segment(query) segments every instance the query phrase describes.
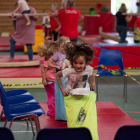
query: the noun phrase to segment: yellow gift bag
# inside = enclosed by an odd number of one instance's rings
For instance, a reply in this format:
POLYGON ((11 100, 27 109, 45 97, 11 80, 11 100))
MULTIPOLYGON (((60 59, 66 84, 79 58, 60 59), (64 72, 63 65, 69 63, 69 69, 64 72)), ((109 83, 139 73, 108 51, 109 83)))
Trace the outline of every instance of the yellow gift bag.
POLYGON ((98 136, 97 125, 97 119, 96 102, 96 93, 94 91, 90 91, 89 95, 72 95, 64 96, 64 101, 66 112, 67 122, 67 126, 70 127, 86 127, 90 130, 92 137, 93 140, 99 140, 98 136))

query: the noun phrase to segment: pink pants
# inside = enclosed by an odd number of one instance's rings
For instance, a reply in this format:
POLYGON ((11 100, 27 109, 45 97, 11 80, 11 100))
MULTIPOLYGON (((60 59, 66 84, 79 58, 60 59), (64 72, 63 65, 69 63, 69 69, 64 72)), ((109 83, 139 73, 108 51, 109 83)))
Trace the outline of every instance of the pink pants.
POLYGON ((51 116, 55 116, 55 99, 54 92, 55 94, 54 86, 54 82, 50 84, 46 84, 48 85, 45 87, 46 94, 47 92, 48 100, 47 102, 48 108, 47 114, 51 116))

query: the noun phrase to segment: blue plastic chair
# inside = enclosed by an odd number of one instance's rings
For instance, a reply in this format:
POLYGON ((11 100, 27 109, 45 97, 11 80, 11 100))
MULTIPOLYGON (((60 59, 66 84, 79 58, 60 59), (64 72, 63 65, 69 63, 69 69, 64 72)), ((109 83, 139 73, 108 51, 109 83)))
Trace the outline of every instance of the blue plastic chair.
MULTIPOLYGON (((23 89, 19 90, 13 90, 5 92, 6 96, 7 97, 9 106, 14 106, 22 104, 28 104, 26 103, 31 104, 39 104, 39 102, 26 90, 23 89)), ((0 117, 0 122, 2 117, 2 116, 4 113, 3 109, 2 109, 0 117)), ((5 91, 0 81, 0 86, 1 84, 0 89, 1 87, 3 91, 5 91)), ((1 101, 1 105, 3 106, 3 104, 1 101)), ((28 126, 28 122, 27 120, 27 124, 28 126)))
POLYGON ((140 125, 129 125, 127 126, 123 126, 119 128, 115 136, 114 140, 140 140, 140 125))
POLYGON ((40 130, 37 136, 36 140, 47 140, 45 139, 50 140, 92 140, 92 139, 89 129, 82 127, 78 127, 80 128, 57 128, 47 129, 47 128, 40 130))
POLYGON ((4 127, 0 127, 0 140, 15 140, 12 132, 9 128, 4 127))
POLYGON ((120 51, 118 50, 111 50, 105 49, 107 50, 102 50, 100 54, 99 61, 98 65, 113 66, 119 65, 117 66, 119 66, 119 70, 114 70, 116 71, 120 73, 121 74, 113 75, 110 71, 100 68, 102 67, 98 67, 98 70, 96 74, 96 86, 97 100, 98 102, 98 77, 101 76, 124 76, 124 92, 123 97, 125 97, 126 98, 125 101, 127 104, 127 77, 126 73, 125 75, 123 71, 124 69, 122 55, 120 51))
POLYGON ((12 121, 11 122, 9 128, 11 128, 12 124, 14 120, 14 119, 19 118, 29 117, 31 121, 32 131, 33 129, 33 134, 35 135, 32 123, 31 116, 34 116, 34 119, 36 126, 38 132, 40 130, 40 126, 38 116, 39 116, 46 113, 44 111, 39 104, 20 104, 16 106, 10 106, 8 103, 8 98, 7 98, 4 90, 1 83, 0 84, 0 95, 1 101, 3 105, 3 109, 5 114, 6 120, 4 126, 6 126, 8 120, 12 121))

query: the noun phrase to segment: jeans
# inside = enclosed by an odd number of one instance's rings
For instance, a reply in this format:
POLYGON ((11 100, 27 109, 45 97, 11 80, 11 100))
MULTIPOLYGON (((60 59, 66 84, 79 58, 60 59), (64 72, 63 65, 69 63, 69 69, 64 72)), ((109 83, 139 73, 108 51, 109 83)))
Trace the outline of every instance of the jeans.
POLYGON ((120 38, 119 44, 120 43, 124 43, 127 35, 127 26, 119 25, 117 25, 116 28, 117 32, 118 31, 120 38))
MULTIPOLYGON (((15 43, 17 43, 13 40, 12 36, 9 41, 10 41, 10 57, 13 58, 14 58, 15 48, 15 43)), ((29 60, 32 60, 33 59, 33 55, 32 44, 26 44, 28 52, 28 56, 29 60)))

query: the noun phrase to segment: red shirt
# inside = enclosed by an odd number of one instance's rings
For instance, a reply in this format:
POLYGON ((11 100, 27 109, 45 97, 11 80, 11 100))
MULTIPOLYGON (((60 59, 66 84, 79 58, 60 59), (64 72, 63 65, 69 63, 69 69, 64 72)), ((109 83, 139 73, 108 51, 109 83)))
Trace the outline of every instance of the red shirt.
MULTIPOLYGON (((60 34, 63 35, 62 30, 63 32, 62 26, 63 28, 63 18, 59 17, 58 18, 60 22, 61 26, 61 27, 59 31, 60 34)), ((62 12, 64 9, 62 9, 58 11, 58 14, 62 12)))
POLYGON ((80 12, 79 11, 74 9, 74 8, 71 7, 66 10, 62 10, 62 11, 58 13, 58 18, 61 19, 62 19, 62 25, 60 26, 64 26, 62 28, 62 32, 63 36, 66 36, 70 38, 70 39, 74 38, 78 38, 78 23, 79 19, 81 16, 80 12))
MULTIPOLYGON (((59 25, 57 23, 54 18, 55 17, 51 17, 50 15, 50 20, 51 30, 54 31, 56 30, 54 29, 57 29, 59 25)), ((54 13, 52 10, 51 13, 54 13)))

